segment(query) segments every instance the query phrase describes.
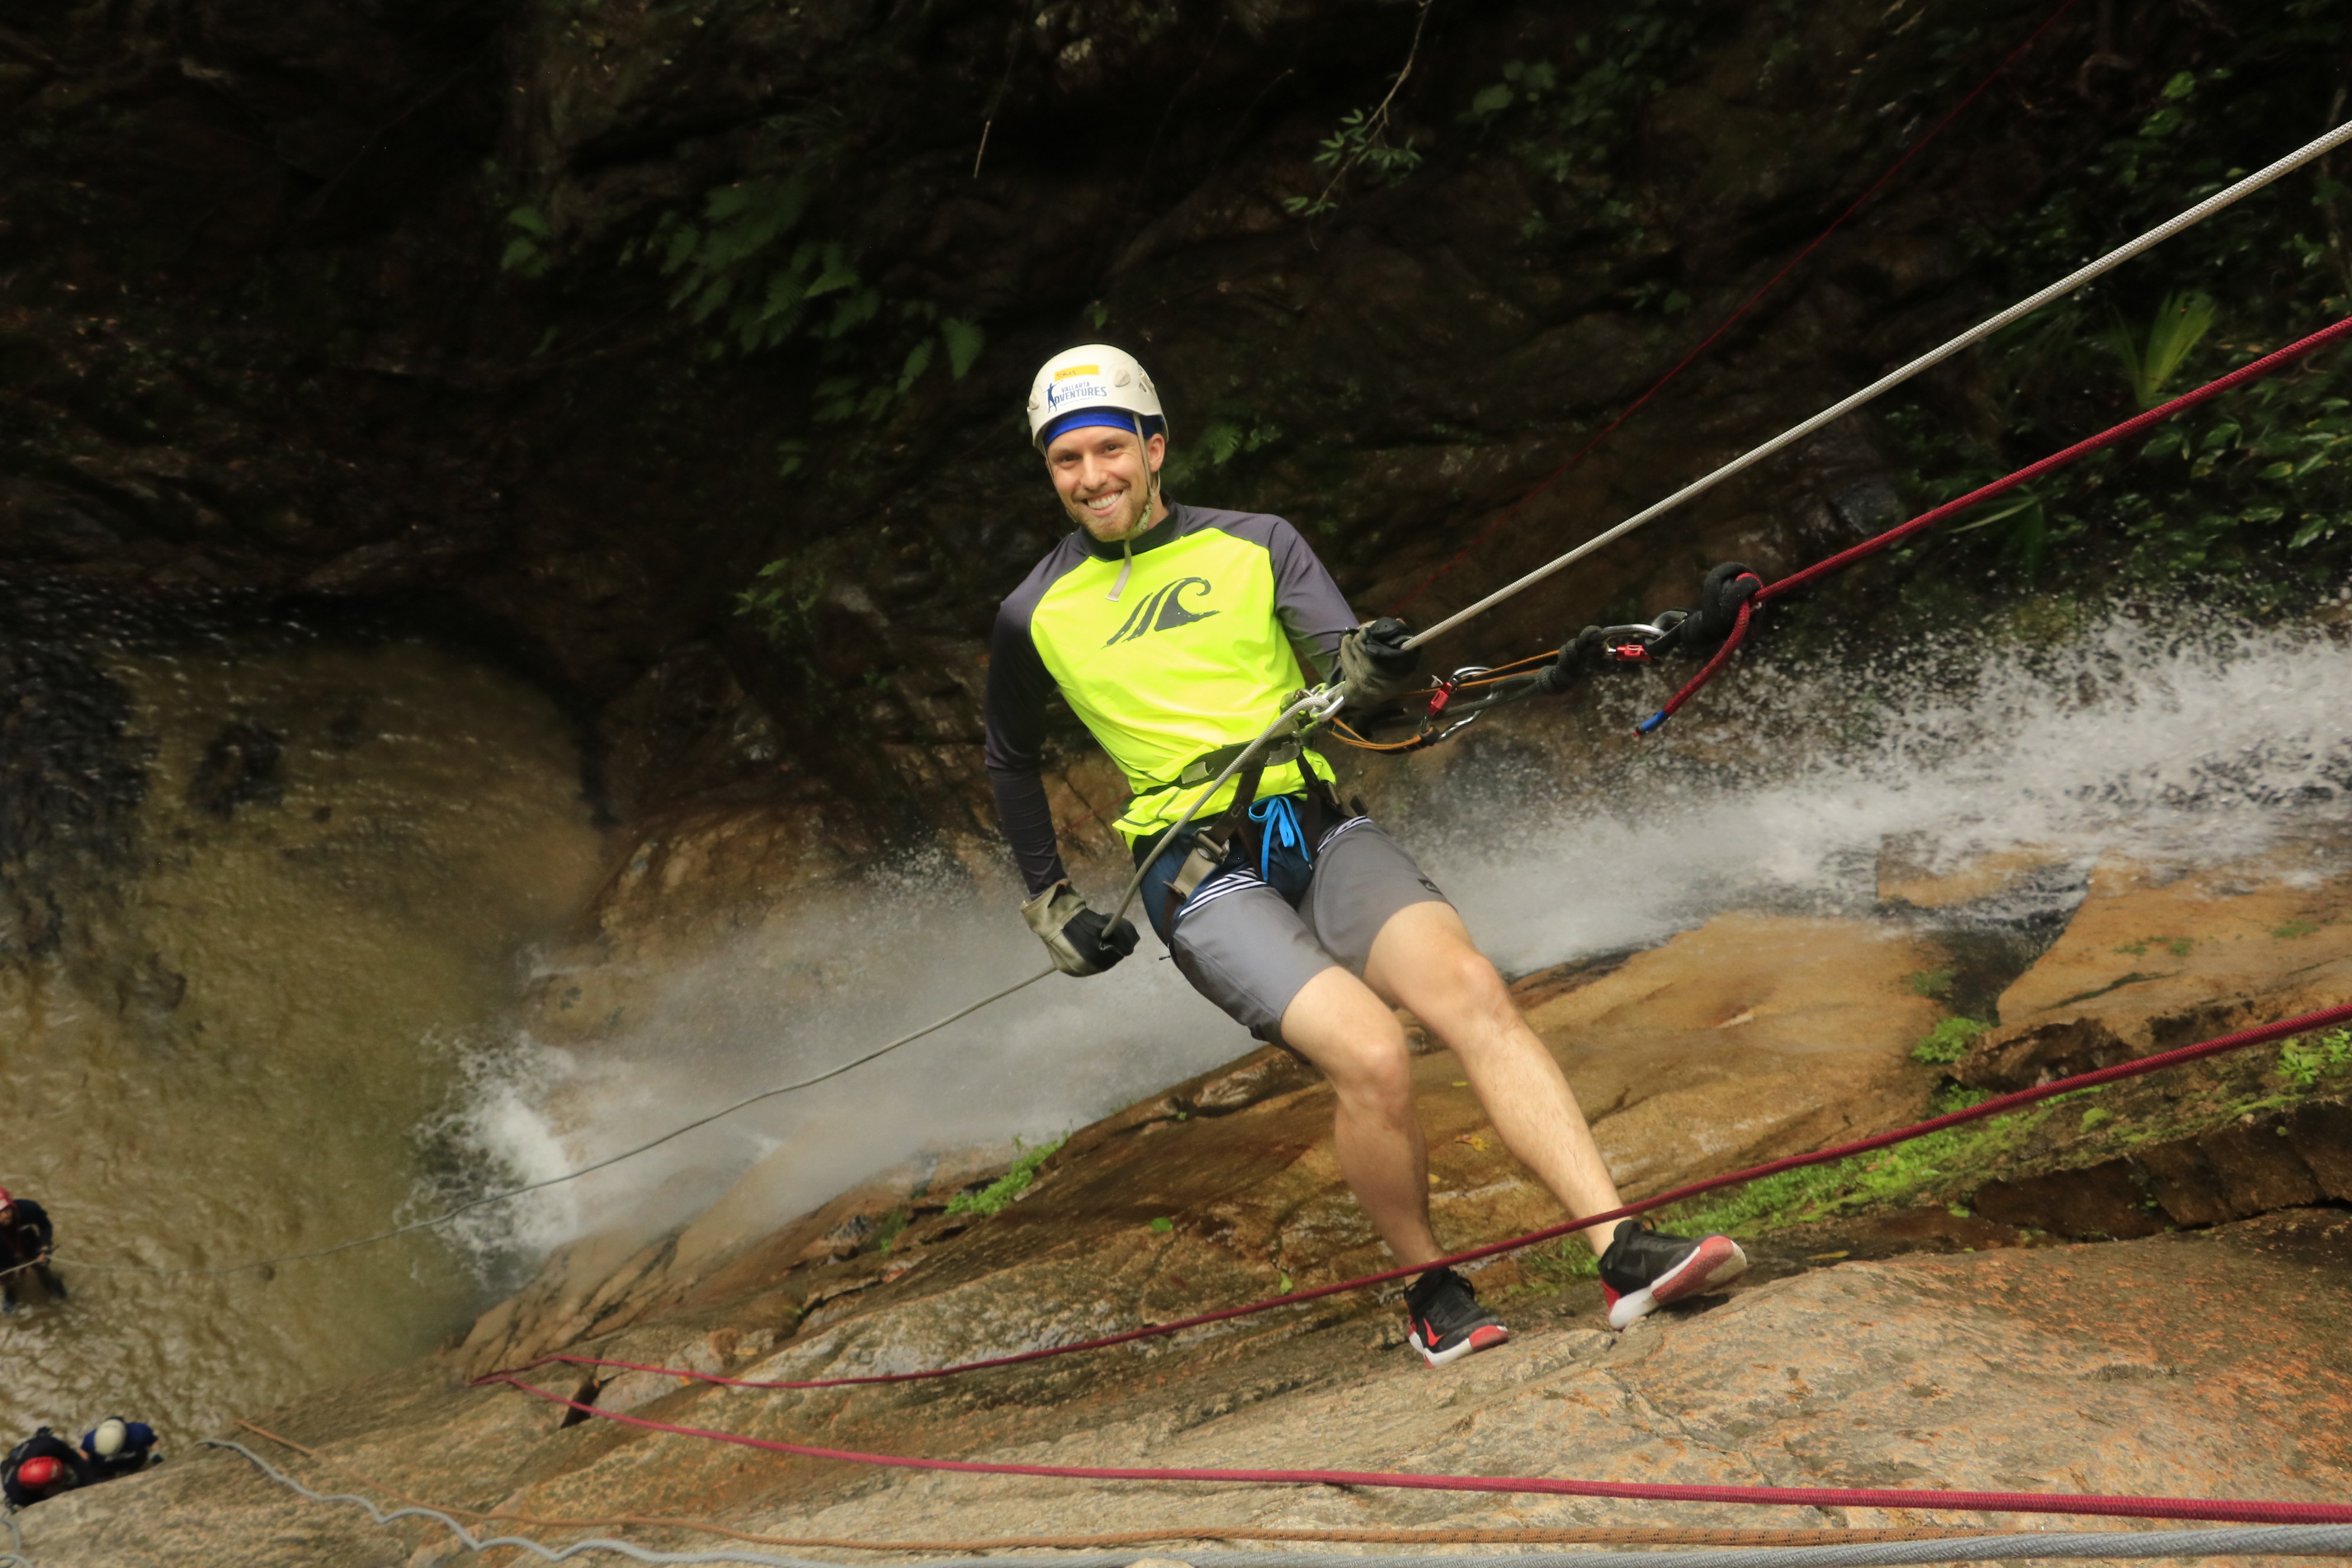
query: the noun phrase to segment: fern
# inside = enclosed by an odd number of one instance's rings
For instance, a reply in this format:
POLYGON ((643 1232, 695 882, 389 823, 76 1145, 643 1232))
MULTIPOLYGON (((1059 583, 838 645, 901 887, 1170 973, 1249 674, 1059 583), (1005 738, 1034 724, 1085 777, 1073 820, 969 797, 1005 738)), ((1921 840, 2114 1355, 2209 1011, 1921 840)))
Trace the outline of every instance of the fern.
POLYGON ((2218 307, 2212 297, 2195 290, 2179 290, 2168 296, 2157 311, 2142 347, 2120 315, 2113 311, 2104 341, 2123 363, 2126 378, 2141 408, 2150 408, 2164 400, 2164 388, 2214 324, 2218 307))

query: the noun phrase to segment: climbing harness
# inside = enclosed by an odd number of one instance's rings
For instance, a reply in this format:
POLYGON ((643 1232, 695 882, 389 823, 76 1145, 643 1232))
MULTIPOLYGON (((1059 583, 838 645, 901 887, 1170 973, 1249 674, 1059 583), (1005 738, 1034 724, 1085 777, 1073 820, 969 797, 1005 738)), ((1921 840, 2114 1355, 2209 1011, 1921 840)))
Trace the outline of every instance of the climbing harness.
POLYGON ((1295 850, 1310 867, 1313 860, 1313 847, 1307 844, 1295 806, 1288 796, 1271 796, 1248 805, 1247 819, 1259 826, 1259 879, 1272 882, 1272 857, 1279 850, 1295 850))

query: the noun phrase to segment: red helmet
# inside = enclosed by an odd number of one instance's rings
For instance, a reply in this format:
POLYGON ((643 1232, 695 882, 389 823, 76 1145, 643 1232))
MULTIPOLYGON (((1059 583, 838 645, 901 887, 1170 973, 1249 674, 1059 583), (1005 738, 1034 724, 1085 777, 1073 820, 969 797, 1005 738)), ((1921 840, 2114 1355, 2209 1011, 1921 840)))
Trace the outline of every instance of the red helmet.
POLYGON ((0 1186, 0 1217, 4 1217, 13 1211, 13 1199, 7 1189, 0 1186))
POLYGON ((52 1485, 64 1478, 64 1468, 57 1458, 46 1457, 34 1457, 24 1461, 18 1470, 16 1479, 21 1485, 29 1488, 40 1488, 52 1485))

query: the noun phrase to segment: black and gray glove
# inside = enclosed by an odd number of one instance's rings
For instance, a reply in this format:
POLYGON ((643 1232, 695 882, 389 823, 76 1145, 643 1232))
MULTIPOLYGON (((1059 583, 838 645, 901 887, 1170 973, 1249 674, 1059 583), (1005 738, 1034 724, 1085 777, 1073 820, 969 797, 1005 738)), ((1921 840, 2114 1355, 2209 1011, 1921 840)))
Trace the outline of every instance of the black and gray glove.
POLYGON ((1079 976, 1094 975, 1108 969, 1133 952, 1139 939, 1135 926, 1124 918, 1113 921, 1087 907, 1084 899, 1066 882, 1056 884, 1024 905, 1024 919, 1045 944, 1058 972, 1079 976))
POLYGON ((1422 656, 1418 649, 1404 647, 1412 634, 1404 623, 1392 617, 1383 617, 1367 622, 1342 636, 1339 647, 1339 666, 1349 706, 1366 706, 1400 697, 1418 688, 1422 656))

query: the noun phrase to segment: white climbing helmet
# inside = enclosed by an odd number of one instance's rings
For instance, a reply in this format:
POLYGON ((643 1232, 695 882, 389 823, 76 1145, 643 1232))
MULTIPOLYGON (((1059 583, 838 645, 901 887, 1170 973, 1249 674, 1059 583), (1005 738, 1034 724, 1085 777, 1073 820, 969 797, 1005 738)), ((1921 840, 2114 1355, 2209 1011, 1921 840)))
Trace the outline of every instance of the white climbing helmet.
POLYGON ((121 1452, 128 1439, 127 1425, 121 1417, 110 1416, 98 1425, 91 1436, 90 1447, 95 1455, 101 1458, 113 1458, 121 1452))
POLYGON ((1152 381, 1131 354, 1108 344, 1086 344, 1063 351, 1045 363, 1034 379, 1026 408, 1034 443, 1041 452, 1061 431, 1086 424, 1109 423, 1126 425, 1143 437, 1167 433, 1166 418, 1152 381), (1072 416, 1115 411, 1130 416, 1129 420, 1078 419, 1072 416))

